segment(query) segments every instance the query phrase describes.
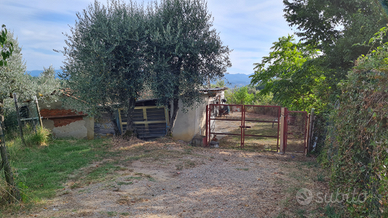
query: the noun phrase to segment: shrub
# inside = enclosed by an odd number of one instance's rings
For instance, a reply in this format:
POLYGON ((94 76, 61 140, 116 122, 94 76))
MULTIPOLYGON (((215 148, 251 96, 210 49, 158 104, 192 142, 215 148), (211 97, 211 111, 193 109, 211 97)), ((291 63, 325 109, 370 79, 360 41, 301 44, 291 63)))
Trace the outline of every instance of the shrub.
POLYGON ((357 64, 349 74, 348 79, 341 84, 342 93, 339 99, 341 104, 331 113, 331 120, 333 124, 328 131, 328 136, 326 139, 326 151, 323 158, 331 168, 331 185, 333 189, 337 189, 343 193, 352 193, 354 189, 358 194, 366 193, 365 203, 353 203, 345 202, 349 211, 353 217, 388 217, 388 179, 387 175, 388 159, 388 134, 387 134, 388 122, 388 44, 384 44, 366 56, 362 56, 357 60, 357 64))

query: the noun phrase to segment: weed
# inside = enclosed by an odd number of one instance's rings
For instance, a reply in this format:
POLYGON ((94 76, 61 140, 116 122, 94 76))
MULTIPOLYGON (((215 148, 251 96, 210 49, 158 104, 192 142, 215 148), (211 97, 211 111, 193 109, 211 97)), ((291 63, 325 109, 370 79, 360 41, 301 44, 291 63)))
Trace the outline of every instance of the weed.
POLYGON ((186 160, 185 163, 185 167, 188 168, 192 168, 196 166, 194 165, 196 165, 194 161, 188 160, 186 160))
POLYGON ((120 213, 120 215, 127 216, 130 214, 126 212, 122 212, 124 213, 120 213))
POLYGON ((302 209, 298 209, 296 212, 299 217, 304 218, 305 218, 305 215, 304 215, 306 211, 302 209))
POLYGON ((133 182, 117 182, 117 185, 128 185, 133 184, 133 182))
POLYGON ((342 214, 337 214, 335 208, 329 205, 328 204, 325 208, 325 215, 329 218, 339 218, 343 217, 342 214))
POLYGON ((248 168, 236 168, 236 170, 240 170, 247 171, 250 169, 248 168))
POLYGON ((117 212, 113 211, 108 211, 107 214, 109 216, 116 216, 117 214, 117 212))
POLYGON ((176 164, 178 165, 174 165, 176 166, 176 170, 182 170, 183 169, 183 165, 181 164, 176 164))
POLYGON ((143 178, 141 177, 126 177, 128 178, 124 179, 128 181, 136 179, 136 180, 140 180, 143 178))
POLYGON ((317 181, 320 182, 324 182, 325 180, 325 176, 322 174, 317 174, 317 181))
POLYGON ((31 146, 35 145, 42 146, 46 146, 48 142, 50 133, 50 130, 47 129, 43 127, 38 127, 35 133, 33 133, 26 135, 25 140, 27 145, 31 146))

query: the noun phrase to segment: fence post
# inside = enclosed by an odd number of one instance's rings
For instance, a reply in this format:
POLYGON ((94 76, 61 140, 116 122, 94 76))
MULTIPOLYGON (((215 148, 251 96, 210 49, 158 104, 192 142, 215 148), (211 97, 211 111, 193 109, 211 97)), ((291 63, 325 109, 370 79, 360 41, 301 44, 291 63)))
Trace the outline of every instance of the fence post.
POLYGON ((307 152, 310 152, 311 150, 311 144, 312 134, 313 128, 314 114, 314 110, 316 109, 312 108, 311 111, 309 118, 309 128, 308 132, 307 147, 307 152))
POLYGON ((285 131, 285 121, 286 123, 285 116, 285 109, 283 106, 281 109, 280 126, 281 127, 280 130, 280 141, 279 152, 280 154, 284 154, 286 152, 284 151, 285 145, 285 133, 284 135, 285 131))
POLYGON ((39 122, 41 127, 43 128, 43 125, 41 117, 40 110, 37 98, 38 97, 34 96, 34 100, 36 105, 38 117, 39 117, 39 122))
POLYGON ((22 127, 21 121, 20 118, 20 114, 17 100, 17 96, 16 93, 13 93, 13 96, 15 104, 16 111, 18 123, 21 137, 22 141, 24 145, 25 147, 26 145, 24 138, 22 127))
MULTIPOLYGON (((12 169, 9 162, 7 149, 6 148, 3 124, 4 118, 3 120, 4 117, 0 115, 0 157, 1 155, 0 170, 4 167, 4 173, 6 181, 8 185, 11 189, 11 197, 15 198, 18 201, 22 200, 21 199, 20 193, 15 184, 12 172, 12 169)), ((12 199, 10 199, 9 202, 12 202, 12 199)))

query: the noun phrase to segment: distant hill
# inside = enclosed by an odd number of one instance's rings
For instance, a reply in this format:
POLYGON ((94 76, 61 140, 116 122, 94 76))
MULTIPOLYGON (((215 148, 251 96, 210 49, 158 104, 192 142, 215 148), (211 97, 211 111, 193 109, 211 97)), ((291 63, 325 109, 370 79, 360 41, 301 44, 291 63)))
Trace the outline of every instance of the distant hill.
POLYGON ((243 74, 225 74, 224 77, 230 84, 227 84, 227 86, 231 88, 236 86, 239 87, 249 85, 251 81, 251 78, 248 77, 251 75, 243 74))
MULTIPOLYGON (((224 82, 228 82, 231 83, 226 85, 231 88, 232 88, 236 86, 239 87, 245 86, 250 84, 251 80, 252 79, 248 77, 251 75, 243 74, 225 74, 224 77, 226 81, 224 82)), ((30 70, 32 71, 27 71, 28 74, 35 77, 39 76, 43 71, 44 70, 30 70)), ((55 70, 56 74, 60 73, 63 71, 61 70, 55 70)), ((57 75, 56 77, 58 77, 57 75)))

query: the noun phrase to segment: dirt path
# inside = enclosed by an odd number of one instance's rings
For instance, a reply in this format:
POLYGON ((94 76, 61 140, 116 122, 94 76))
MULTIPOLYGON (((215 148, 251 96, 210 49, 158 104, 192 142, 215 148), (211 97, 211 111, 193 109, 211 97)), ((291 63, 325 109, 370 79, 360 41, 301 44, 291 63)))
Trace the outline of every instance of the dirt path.
MULTIPOLYGON (((27 215, 20 214, 16 217, 29 217, 30 215, 40 217, 224 217, 276 217, 281 209, 280 202, 285 199, 278 181, 287 179, 281 169, 282 161, 290 156, 271 153, 262 153, 228 149, 194 148, 183 143, 160 140, 156 142, 119 143, 112 149, 121 150, 121 155, 105 161, 119 166, 114 175, 104 178, 102 182, 87 184, 82 184, 82 175, 78 180, 70 181, 63 190, 59 191, 57 197, 47 202, 45 206, 27 215), (74 182, 79 182, 79 186, 74 186, 74 182)), ((88 170, 104 163, 96 163, 83 170, 83 174, 87 174, 88 170)))

